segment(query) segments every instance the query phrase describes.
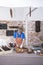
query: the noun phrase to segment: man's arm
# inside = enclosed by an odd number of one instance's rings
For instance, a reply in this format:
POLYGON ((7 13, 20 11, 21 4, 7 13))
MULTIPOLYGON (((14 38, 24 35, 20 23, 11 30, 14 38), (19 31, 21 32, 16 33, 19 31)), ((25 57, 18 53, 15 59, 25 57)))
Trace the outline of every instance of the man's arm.
POLYGON ((24 43, 25 43, 25 39, 23 39, 22 44, 21 43, 20 48, 22 48, 24 43))
POLYGON ((23 40, 21 46, 20 44, 20 48, 22 48, 24 43, 25 43, 25 35, 26 34, 22 33, 22 38, 23 40))
POLYGON ((14 38, 14 41, 17 47, 18 47, 18 45, 16 41, 16 38, 14 38))
POLYGON ((16 38, 17 32, 14 32, 13 38, 14 36, 14 42, 18 48, 18 45, 16 41, 16 38))

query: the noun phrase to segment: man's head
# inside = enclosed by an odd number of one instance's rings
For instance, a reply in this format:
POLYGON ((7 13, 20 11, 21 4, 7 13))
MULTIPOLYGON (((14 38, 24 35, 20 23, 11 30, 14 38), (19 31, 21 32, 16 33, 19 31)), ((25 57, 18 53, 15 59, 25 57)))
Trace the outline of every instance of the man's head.
POLYGON ((23 31, 23 27, 19 27, 18 30, 18 32, 22 33, 23 31))

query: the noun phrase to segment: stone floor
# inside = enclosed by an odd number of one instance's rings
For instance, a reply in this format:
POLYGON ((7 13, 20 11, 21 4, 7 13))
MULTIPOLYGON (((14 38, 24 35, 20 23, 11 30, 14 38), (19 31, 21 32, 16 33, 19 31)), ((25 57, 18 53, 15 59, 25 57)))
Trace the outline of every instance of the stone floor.
POLYGON ((39 56, 32 53, 33 54, 23 53, 17 53, 14 51, 10 52, 12 53, 8 53, 1 55, 0 56, 0 65, 43 65, 43 56, 39 56))

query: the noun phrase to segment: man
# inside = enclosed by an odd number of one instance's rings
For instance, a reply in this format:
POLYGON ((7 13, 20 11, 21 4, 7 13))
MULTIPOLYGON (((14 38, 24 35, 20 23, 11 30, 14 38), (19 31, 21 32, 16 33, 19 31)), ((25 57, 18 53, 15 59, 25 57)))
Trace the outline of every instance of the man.
POLYGON ((14 32, 14 40, 16 44, 17 47, 22 48, 25 40, 25 35, 23 31, 23 28, 21 27, 19 27, 17 32, 14 32))

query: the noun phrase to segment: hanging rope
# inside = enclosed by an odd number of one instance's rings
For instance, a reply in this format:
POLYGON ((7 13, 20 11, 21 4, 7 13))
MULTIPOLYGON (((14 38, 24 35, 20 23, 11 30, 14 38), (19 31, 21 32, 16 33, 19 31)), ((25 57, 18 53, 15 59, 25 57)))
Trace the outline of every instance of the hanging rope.
POLYGON ((11 19, 13 17, 12 10, 10 7, 10 13, 11 19))

